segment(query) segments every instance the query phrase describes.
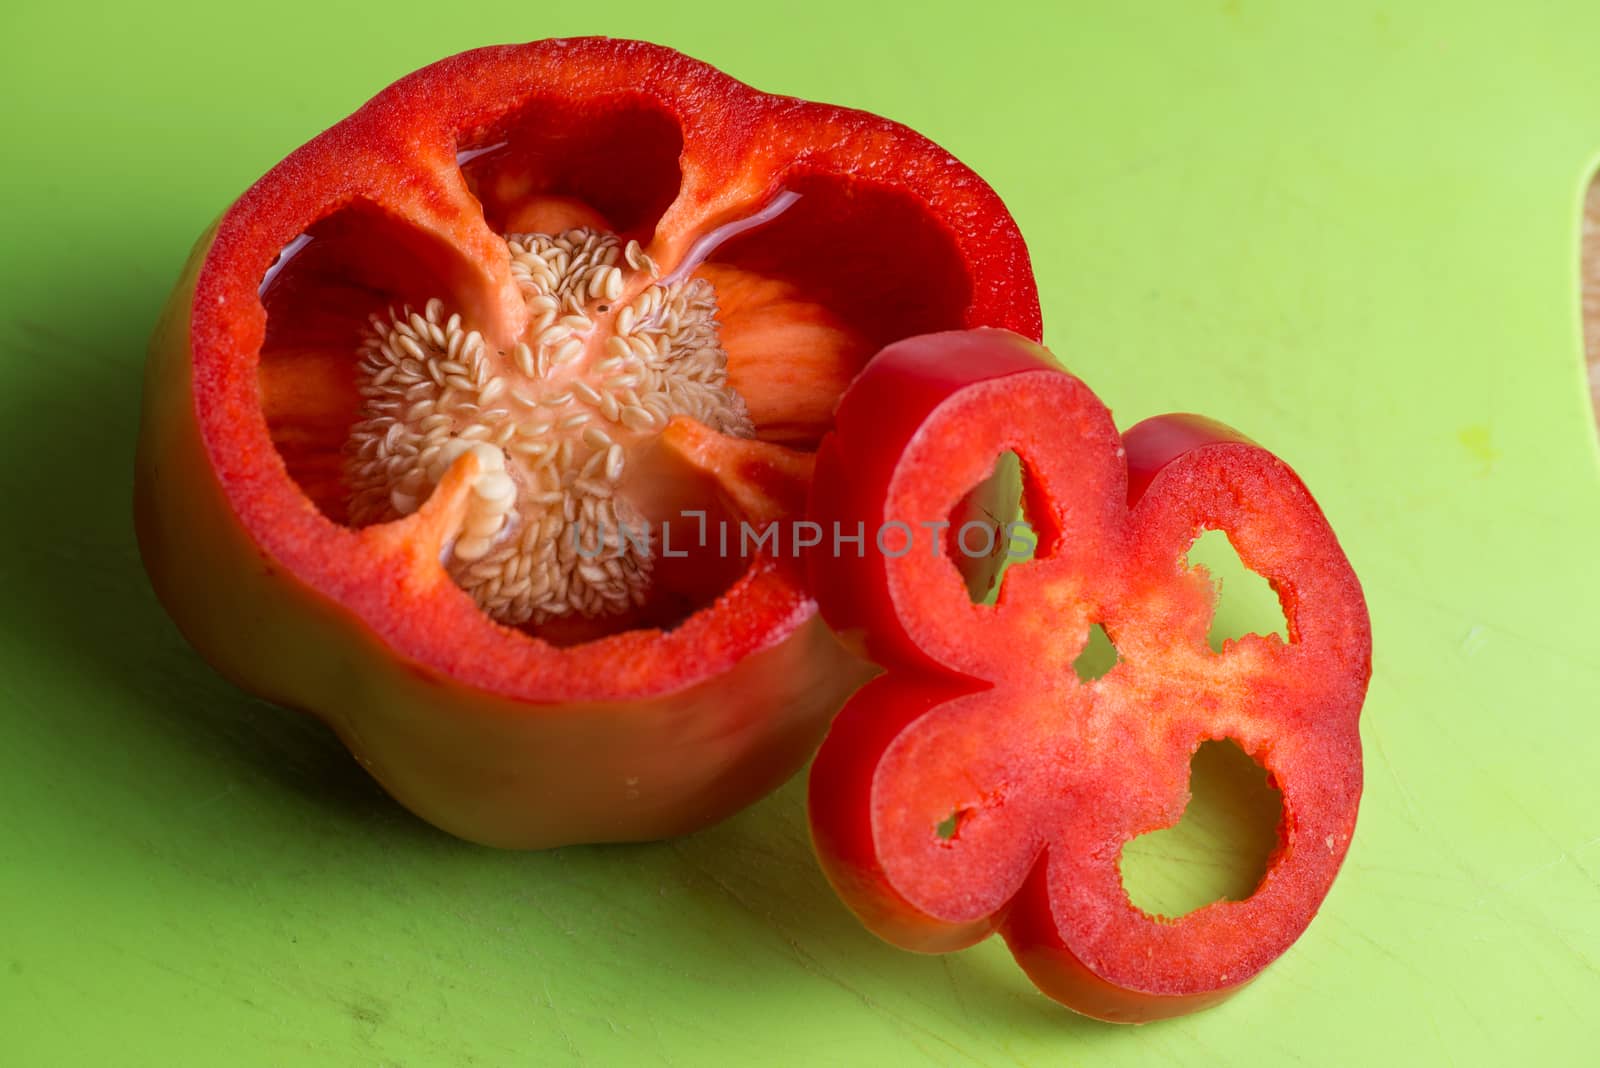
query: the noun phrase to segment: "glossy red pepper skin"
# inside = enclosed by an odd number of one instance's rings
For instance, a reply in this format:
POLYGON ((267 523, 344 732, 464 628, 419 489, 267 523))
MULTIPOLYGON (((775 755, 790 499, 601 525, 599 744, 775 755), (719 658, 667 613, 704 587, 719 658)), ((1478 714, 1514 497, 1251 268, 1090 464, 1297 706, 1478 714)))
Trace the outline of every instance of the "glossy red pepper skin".
POLYGON ((809 802, 814 843, 829 880, 871 931, 907 949, 943 953, 999 932, 1040 990, 1076 1010, 1105 1020, 1139 1022, 1198 1010, 1233 993, 1298 938, 1324 898, 1349 846, 1362 785, 1358 717, 1370 672, 1370 629, 1359 583, 1315 502, 1286 464, 1223 426, 1192 416, 1161 416, 1119 435, 1105 406, 1036 345, 1003 331, 984 330, 907 339, 882 351, 849 389, 819 455, 809 508, 814 521, 848 527, 935 520, 1008 449, 1024 463, 1026 513, 1041 545, 1035 559, 1010 570, 994 605, 972 604, 948 555, 922 540, 905 556, 816 554, 810 562, 814 590, 828 622, 888 670, 853 697, 835 721, 811 771, 809 802), (1230 737, 1264 766, 1283 795, 1280 841, 1258 890, 1244 902, 1217 902, 1173 921, 1138 911, 1122 888, 1118 858, 1129 839, 1177 822, 1186 807, 1190 758, 1204 740, 1230 737), (1284 607, 1290 641, 1250 634, 1214 653, 1205 640, 1214 598, 1205 573, 1187 567, 1185 554, 1202 527, 1226 530, 1246 565, 1272 582, 1284 607), (1099 680, 1080 682, 1072 667, 1094 622, 1104 626, 1122 660, 1099 680))
MULTIPOLYGON (((491 622, 444 574, 417 518, 356 530, 329 519, 287 473, 263 414, 259 359, 269 320, 259 291, 280 253, 317 221, 350 204, 365 204, 447 260, 461 305, 493 345, 509 346, 526 315, 511 279, 505 247, 462 177, 456 154, 502 136, 500 127, 533 109, 574 145, 613 117, 635 141, 679 135, 676 196, 663 206, 631 202, 625 174, 567 168, 558 180, 583 183, 614 217, 635 216, 654 254, 666 267, 708 229, 753 210, 783 187, 806 193, 784 225, 803 254, 795 278, 844 310, 873 345, 911 329, 919 312, 911 305, 876 312, 848 291, 848 260, 831 276, 822 253, 803 244, 829 206, 877 196, 932 247, 874 252, 937 259, 929 301, 958 325, 990 323, 1038 334, 1038 306, 1022 238, 992 190, 950 155, 905 127, 865 113, 761 93, 681 54, 645 43, 594 38, 482 49, 449 58, 404 78, 280 163, 241 197, 194 250, 151 346, 136 473, 136 519, 142 553, 156 591, 187 637, 219 670, 252 692, 323 717, 393 795, 427 820, 465 838, 509 848, 654 838, 692 831, 734 812, 793 774, 865 670, 828 635, 794 563, 758 555, 728 591, 672 629, 635 629, 563 648, 491 622)), ((732 474, 799 511, 804 478, 755 451, 732 474)))

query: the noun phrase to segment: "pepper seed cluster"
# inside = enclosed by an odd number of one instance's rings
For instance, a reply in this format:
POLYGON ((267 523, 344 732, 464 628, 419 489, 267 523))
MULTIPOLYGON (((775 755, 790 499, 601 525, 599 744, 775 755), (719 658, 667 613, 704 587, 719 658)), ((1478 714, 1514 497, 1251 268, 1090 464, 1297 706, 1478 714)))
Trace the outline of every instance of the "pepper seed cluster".
POLYGON ((727 385, 727 361, 718 336, 716 294, 702 278, 660 284, 656 266, 637 243, 595 230, 575 229, 559 234, 508 235, 512 273, 531 314, 527 335, 509 352, 490 352, 481 334, 434 298, 419 313, 408 307, 372 318, 357 363, 362 410, 350 440, 345 472, 352 491, 349 518, 355 526, 387 521, 415 512, 460 454, 472 448, 481 462, 463 528, 444 562, 451 575, 493 619, 512 625, 570 616, 595 617, 620 613, 646 600, 652 561, 638 539, 623 538, 621 528, 642 533, 643 520, 621 491, 630 447, 659 432, 674 415, 690 416, 723 433, 748 437, 753 431, 744 403, 727 385), (614 305, 636 279, 648 283, 621 308, 614 305))

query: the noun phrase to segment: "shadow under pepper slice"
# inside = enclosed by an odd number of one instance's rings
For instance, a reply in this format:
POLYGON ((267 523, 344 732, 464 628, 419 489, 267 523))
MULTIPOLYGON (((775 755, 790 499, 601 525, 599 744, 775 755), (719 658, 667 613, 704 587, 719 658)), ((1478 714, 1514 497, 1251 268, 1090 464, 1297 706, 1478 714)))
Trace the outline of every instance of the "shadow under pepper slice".
POLYGON ((814 555, 809 568, 825 619, 888 671, 851 698, 832 726, 810 773, 810 816, 817 853, 834 888, 872 931, 904 948, 943 953, 1000 932, 1040 990, 1078 1011, 1112 1021, 1142 1021, 1194 1011, 1235 992, 1300 936, 1326 894, 1351 842, 1363 776, 1357 722, 1370 672, 1370 629, 1360 586, 1315 502, 1286 464, 1230 430, 1195 416, 1158 416, 1119 436, 1105 407, 1040 347, 1005 331, 977 330, 910 339, 884 349, 846 392, 817 460, 810 515, 825 526, 918 531, 988 473, 997 455, 1011 450, 1022 460, 1026 514, 1039 541, 1035 558, 1008 571, 994 604, 972 604, 945 544, 887 536, 880 551, 814 555), (1257 889, 1244 901, 1220 901, 1173 920, 1145 914, 1129 901, 1118 865, 1128 840, 1179 821, 1187 802, 1190 757, 1208 739, 1232 739, 1264 766, 1283 797, 1279 844, 1257 889), (1204 573, 1187 567, 1185 555, 1202 527, 1226 531, 1245 564, 1268 579, 1283 602, 1289 640, 1250 634, 1213 653, 1205 640, 1214 597, 1204 573), (1103 626, 1121 656, 1098 680, 1081 682, 1073 668, 1094 623, 1103 626))
POLYGON ((765 524, 801 514, 814 448, 840 391, 873 350, 925 329, 992 323, 1037 335, 1039 310, 1024 246, 1009 215, 981 179, 922 136, 874 115, 760 93, 676 52, 637 42, 582 38, 485 49, 449 58, 403 79, 273 169, 235 203, 196 248, 154 340, 147 369, 136 495, 140 547, 158 594, 197 649, 245 688, 324 717, 390 792, 420 815, 461 836, 506 847, 659 837, 699 828, 762 795, 798 767, 864 669, 825 632, 792 559, 761 548, 721 552, 696 542, 696 523, 662 528, 688 510, 712 524, 765 524))

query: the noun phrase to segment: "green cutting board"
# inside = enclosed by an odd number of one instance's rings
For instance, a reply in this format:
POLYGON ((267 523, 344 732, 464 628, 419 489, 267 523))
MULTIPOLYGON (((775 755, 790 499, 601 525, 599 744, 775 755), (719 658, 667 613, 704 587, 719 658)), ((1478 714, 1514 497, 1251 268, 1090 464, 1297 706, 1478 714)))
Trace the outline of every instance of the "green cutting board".
POLYGON ((1577 263, 1580 198, 1600 146, 1600 8, 1594 4, 1225 2, 1050 5, 687 4, 293 3, 263 5, 9 4, 0 19, 4 162, 0 170, 0 491, 0 1062, 7 1065, 1148 1064, 1594 1063, 1600 1037, 1600 476, 1582 365, 1577 263), (401 73, 478 43, 593 32, 656 39, 767 89, 868 108, 923 130, 986 175, 1015 211, 1036 259, 1049 345, 1129 423, 1162 410, 1199 409, 1241 427, 1291 461, 1320 498, 1368 590, 1377 652, 1363 724, 1369 786, 1345 872, 1303 940, 1236 999, 1195 1017, 1128 1030, 1076 1018, 1034 993, 996 944, 943 958, 902 954, 870 938, 830 894, 810 856, 798 783, 708 833, 661 845, 500 854, 437 834, 386 800, 323 730, 226 686, 182 643, 143 581, 128 517, 137 388, 145 338, 192 239, 258 173, 401 73))

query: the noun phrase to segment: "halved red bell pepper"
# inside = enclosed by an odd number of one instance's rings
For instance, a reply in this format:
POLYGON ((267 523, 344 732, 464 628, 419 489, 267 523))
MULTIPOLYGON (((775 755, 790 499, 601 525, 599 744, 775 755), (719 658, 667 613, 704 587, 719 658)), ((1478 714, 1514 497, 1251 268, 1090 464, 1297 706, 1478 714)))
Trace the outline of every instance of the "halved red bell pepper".
POLYGON ((676 525, 666 545, 659 525, 687 509, 713 521, 762 523, 800 513, 814 449, 841 389, 883 343, 932 329, 994 323, 1037 336, 1040 316, 1024 243, 999 199, 972 171, 905 126, 861 112, 761 93, 674 51, 638 42, 582 38, 484 49, 449 58, 405 78, 269 171, 202 238, 173 295, 148 360, 137 474, 137 525, 146 566, 164 604, 202 655, 249 690, 322 716, 393 795, 436 825, 479 842, 521 847, 656 837, 697 829, 758 797, 798 768, 863 670, 825 631, 787 546, 722 553, 697 542, 694 523, 676 525), (606 529, 604 521, 655 527, 648 545, 606 529))
POLYGON ((1108 1020, 1141 1021, 1197 1010, 1234 992, 1289 946, 1312 919, 1344 857, 1354 828, 1362 778, 1357 722, 1370 671, 1370 628, 1359 583, 1315 501, 1284 462, 1223 426, 1192 416, 1160 416, 1119 435, 1105 406, 1040 347, 1005 331, 981 330, 910 339, 884 349, 846 392, 817 460, 810 515, 827 529, 868 530, 868 552, 819 552, 810 561, 814 592, 829 623, 888 670, 851 698, 830 731, 810 774, 810 817, 817 853, 835 889, 874 933, 909 949, 942 953, 1001 932, 1029 976, 1048 995, 1081 1012, 1108 1020), (1191 756, 1206 739, 1232 739, 1264 766, 1283 796, 1279 843, 1260 885, 1246 901, 1219 901, 1173 921, 1141 912, 1122 888, 1118 858, 1129 839, 1177 822, 1185 809, 1191 756), (994 604, 974 603, 962 585, 948 541, 929 536, 959 497, 1009 449, 1022 459, 1026 516, 1039 541, 1035 558, 1008 571, 994 604), (1202 527, 1226 531, 1246 565, 1273 584, 1287 617, 1288 639, 1250 634, 1213 653, 1206 638, 1214 597, 1205 572, 1187 566, 1185 555, 1202 527), (1121 659, 1103 678, 1083 683, 1072 667, 1097 623, 1115 643, 1121 659))

